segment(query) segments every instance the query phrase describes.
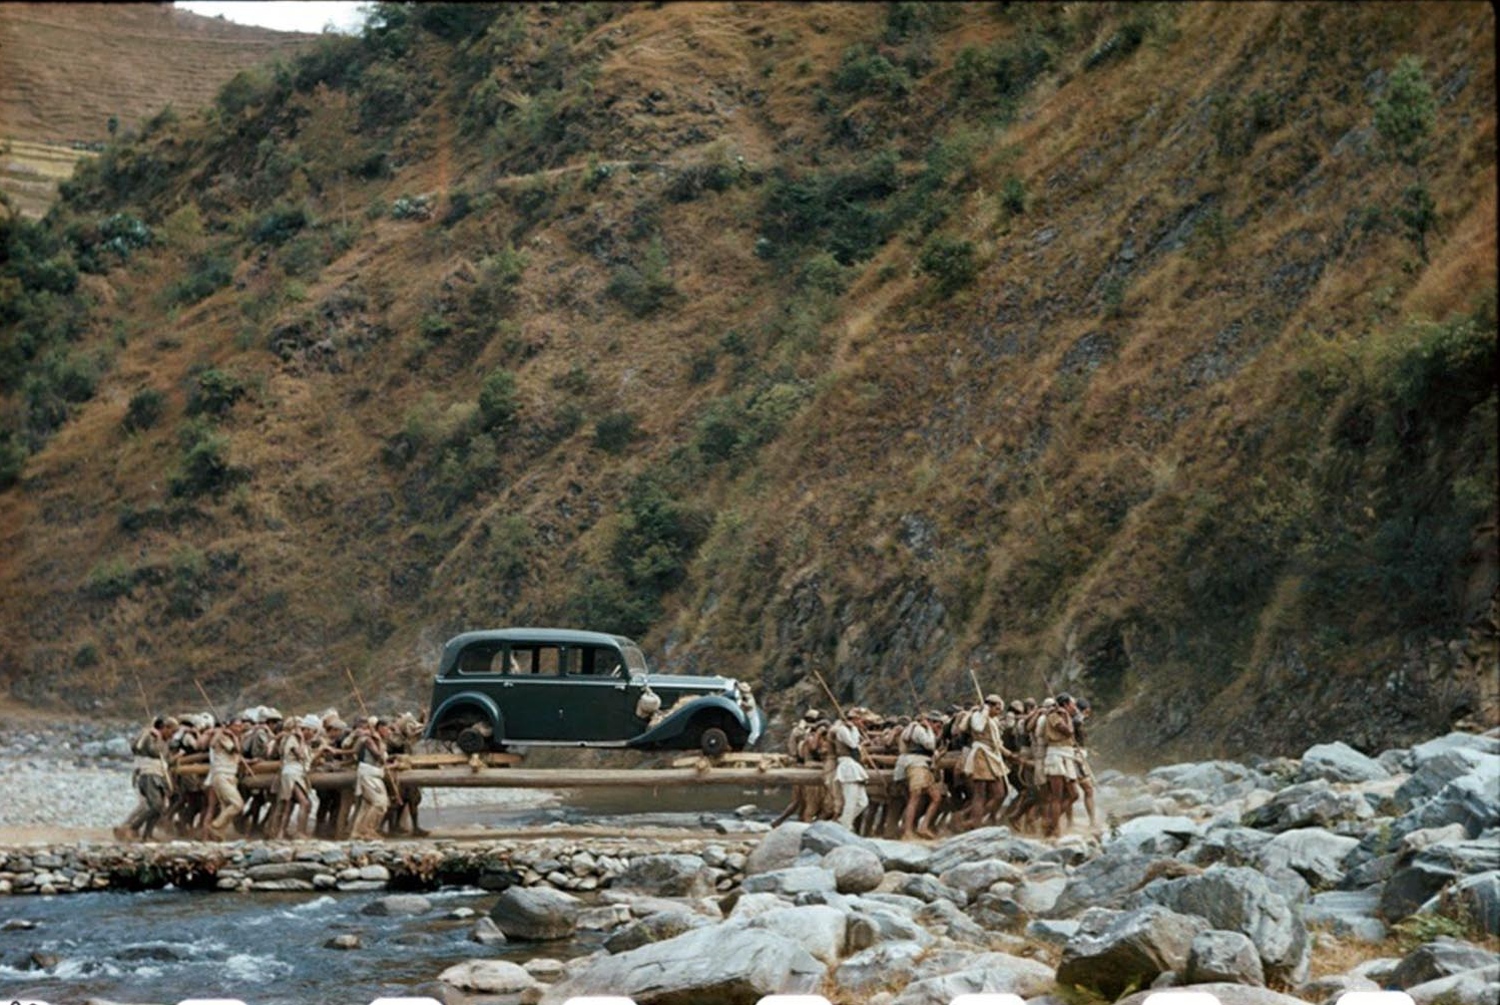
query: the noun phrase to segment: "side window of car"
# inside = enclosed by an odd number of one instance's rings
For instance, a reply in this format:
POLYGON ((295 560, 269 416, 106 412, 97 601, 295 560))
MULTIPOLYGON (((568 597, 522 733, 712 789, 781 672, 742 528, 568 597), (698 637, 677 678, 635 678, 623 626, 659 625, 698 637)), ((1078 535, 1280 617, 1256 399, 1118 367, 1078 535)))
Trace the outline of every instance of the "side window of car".
POLYGON ((559 676, 562 671, 562 651, 560 647, 554 646, 543 646, 536 649, 536 673, 547 676, 559 676))
POLYGON ((573 664, 574 660, 570 659, 568 672, 586 676, 608 677, 622 675, 621 658, 618 652, 610 648, 588 646, 578 648, 571 653, 576 659, 576 668, 573 664))
POLYGON ((501 650, 497 643, 471 645, 461 652, 457 660, 457 669, 460 674, 484 674, 501 672, 500 660, 501 650))

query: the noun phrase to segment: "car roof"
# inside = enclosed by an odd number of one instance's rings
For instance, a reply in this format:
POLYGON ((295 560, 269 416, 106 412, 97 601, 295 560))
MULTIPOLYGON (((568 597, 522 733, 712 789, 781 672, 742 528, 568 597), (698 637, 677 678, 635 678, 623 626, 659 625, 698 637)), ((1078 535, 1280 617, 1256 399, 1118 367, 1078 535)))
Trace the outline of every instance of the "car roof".
POLYGON ((444 649, 449 649, 483 641, 536 642, 562 644, 628 646, 636 646, 635 642, 625 637, 606 633, 569 629, 519 627, 515 628, 476 630, 463 633, 449 640, 444 649))

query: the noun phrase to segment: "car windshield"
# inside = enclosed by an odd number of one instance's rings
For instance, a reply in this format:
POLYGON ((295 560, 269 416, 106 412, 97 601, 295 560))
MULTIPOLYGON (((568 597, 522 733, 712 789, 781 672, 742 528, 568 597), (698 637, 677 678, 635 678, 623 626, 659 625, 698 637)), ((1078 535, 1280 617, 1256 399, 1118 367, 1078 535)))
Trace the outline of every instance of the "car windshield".
POLYGON ((645 672, 649 671, 644 655, 637 646, 630 644, 622 647, 627 669, 632 672, 645 672))

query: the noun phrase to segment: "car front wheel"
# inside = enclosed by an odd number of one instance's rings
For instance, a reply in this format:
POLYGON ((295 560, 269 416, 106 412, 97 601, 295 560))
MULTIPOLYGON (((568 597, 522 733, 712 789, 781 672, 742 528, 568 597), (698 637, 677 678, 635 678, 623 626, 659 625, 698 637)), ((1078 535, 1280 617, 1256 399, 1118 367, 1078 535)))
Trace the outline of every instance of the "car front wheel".
POLYGON ((718 727, 711 727, 704 730, 699 739, 700 750, 707 756, 716 757, 728 750, 730 746, 729 738, 724 730, 718 727))

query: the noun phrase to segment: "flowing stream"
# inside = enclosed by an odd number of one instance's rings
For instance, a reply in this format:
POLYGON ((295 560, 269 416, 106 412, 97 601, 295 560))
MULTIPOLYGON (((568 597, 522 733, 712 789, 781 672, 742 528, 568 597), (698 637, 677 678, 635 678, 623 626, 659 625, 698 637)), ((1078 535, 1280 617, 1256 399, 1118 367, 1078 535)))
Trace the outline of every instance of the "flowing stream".
MULTIPOLYGON (((196 893, 170 889, 141 893, 91 893, 49 897, 0 896, 0 1000, 37 999, 56 1005, 100 998, 115 1002, 174 1003, 189 997, 240 999, 252 1005, 306 1005, 315 1001, 362 1005, 379 997, 442 996, 436 977, 444 968, 469 959, 494 958, 520 963, 538 957, 565 959, 597 950, 607 933, 584 932, 572 940, 486 947, 470 940, 475 918, 450 918, 452 911, 466 906, 482 917, 497 895, 477 889, 449 889, 426 894, 434 910, 416 917, 365 916, 362 909, 388 893, 196 893), (343 950, 324 947, 330 939, 349 932, 360 937, 361 949, 343 950), (5 928, 12 918, 36 923, 34 928, 5 928)), ((623 830, 647 822, 695 828, 702 812, 721 817, 745 803, 757 803, 764 820, 785 805, 784 793, 711 790, 696 787, 622 793, 581 790, 550 809, 441 805, 427 815, 431 825, 452 826, 477 822, 501 826, 537 825, 551 821, 615 823, 623 830)))

